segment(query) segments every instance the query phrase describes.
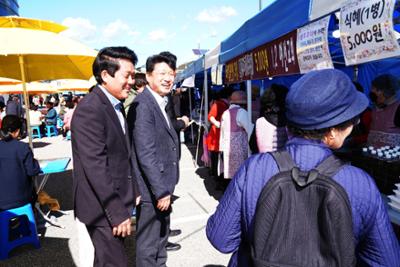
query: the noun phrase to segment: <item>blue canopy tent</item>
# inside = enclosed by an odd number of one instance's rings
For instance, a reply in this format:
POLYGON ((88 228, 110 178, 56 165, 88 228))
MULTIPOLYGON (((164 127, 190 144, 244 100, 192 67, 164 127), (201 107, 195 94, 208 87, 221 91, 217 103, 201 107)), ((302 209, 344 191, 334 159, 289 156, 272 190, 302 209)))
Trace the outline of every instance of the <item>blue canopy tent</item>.
MULTIPOLYGON (((231 60, 240 55, 278 38, 311 22, 309 17, 309 13, 312 7, 313 2, 318 0, 301 0, 291 1, 277 0, 253 17, 248 20, 228 38, 221 42, 219 54, 219 63, 226 63, 231 60)), ((335 67, 342 70, 353 79, 356 78, 368 93, 372 79, 381 74, 390 73, 400 77, 400 69, 399 58, 388 59, 346 67, 344 63, 343 53, 339 37, 334 39, 332 32, 338 29, 338 21, 332 13, 329 28, 328 41, 332 59, 335 67)), ((186 77, 196 73, 196 81, 204 80, 206 87, 210 79, 204 79, 208 72, 204 72, 204 58, 200 58, 190 66, 186 77)), ((263 79, 263 87, 267 87, 273 83, 277 83, 282 84, 288 87, 302 75, 296 75, 275 77, 271 80, 267 79, 263 79)), ((251 90, 251 82, 247 82, 248 94, 251 90)), ((395 11, 394 18, 399 17, 398 11, 395 11)), ((395 30, 400 30, 400 25, 395 25, 395 30)), ((328 10, 328 12, 333 12, 336 10, 328 10)))
POLYGON ((219 60, 221 63, 225 63, 231 59, 239 55, 275 39, 283 35, 308 23, 309 10, 310 6, 310 0, 284 1, 276 1, 247 21, 234 33, 221 43, 221 48, 219 60))

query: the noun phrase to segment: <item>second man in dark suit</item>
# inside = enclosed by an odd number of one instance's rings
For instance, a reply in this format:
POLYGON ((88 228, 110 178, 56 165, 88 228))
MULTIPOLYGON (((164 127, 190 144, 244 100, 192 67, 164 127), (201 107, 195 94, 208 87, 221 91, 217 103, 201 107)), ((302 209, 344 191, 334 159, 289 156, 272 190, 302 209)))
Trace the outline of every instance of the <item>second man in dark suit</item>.
POLYGON ((155 55, 148 58, 146 64, 146 78, 149 84, 147 88, 135 98, 134 103, 129 112, 129 121, 133 134, 133 142, 141 175, 138 182, 142 198, 137 210, 136 257, 136 267, 166 266, 167 256, 166 247, 169 231, 171 204, 171 198, 179 177, 178 137, 165 110, 168 100, 167 96, 171 90, 175 76, 175 62, 169 58, 162 55, 155 55))

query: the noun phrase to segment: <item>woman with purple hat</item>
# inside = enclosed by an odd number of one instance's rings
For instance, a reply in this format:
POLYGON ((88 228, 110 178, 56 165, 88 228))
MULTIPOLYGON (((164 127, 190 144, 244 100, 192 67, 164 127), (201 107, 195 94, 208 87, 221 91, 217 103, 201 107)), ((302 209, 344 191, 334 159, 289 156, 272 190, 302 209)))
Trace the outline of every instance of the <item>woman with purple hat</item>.
MULTIPOLYGON (((286 99, 286 113, 288 128, 292 137, 286 144, 285 148, 298 168, 303 172, 307 172, 313 169, 332 154, 332 150, 340 148, 358 120, 358 116, 368 107, 368 100, 365 95, 357 91, 348 76, 339 70, 330 69, 311 72, 303 76, 291 86, 286 99)), ((228 266, 251 266, 250 245, 253 241, 255 211, 260 194, 265 185, 273 176, 279 172, 277 164, 270 153, 261 153, 253 156, 243 164, 230 183, 215 212, 208 221, 206 231, 208 238, 215 248, 224 253, 233 253, 228 266)), ((386 207, 372 178, 364 171, 350 165, 343 165, 332 179, 343 188, 347 195, 351 206, 351 215, 357 266, 400 266, 400 247, 389 220, 386 207)))

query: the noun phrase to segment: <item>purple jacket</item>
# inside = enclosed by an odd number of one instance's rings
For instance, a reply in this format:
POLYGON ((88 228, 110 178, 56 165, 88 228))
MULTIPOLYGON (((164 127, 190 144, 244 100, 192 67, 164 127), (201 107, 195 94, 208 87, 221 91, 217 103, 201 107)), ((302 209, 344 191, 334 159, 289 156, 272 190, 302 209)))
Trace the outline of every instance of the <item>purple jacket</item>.
MULTIPOLYGON (((220 202, 215 213, 209 218, 206 229, 207 237, 216 249, 224 253, 233 253, 228 266, 249 266, 249 248, 247 244, 251 243, 254 229, 254 224, 253 220, 258 198, 264 186, 270 178, 278 172, 278 167, 269 153, 255 155, 248 159, 241 167, 232 180, 220 202)), ((346 164, 332 179, 342 185, 349 197, 352 209, 353 225, 354 236, 356 241, 357 261, 357 266, 381 266, 400 267, 400 248, 399 243, 395 236, 387 214, 387 210, 379 192, 372 178, 362 170, 346 164)), ((333 153, 324 143, 299 138, 293 138, 285 146, 300 169, 307 172, 333 153)))

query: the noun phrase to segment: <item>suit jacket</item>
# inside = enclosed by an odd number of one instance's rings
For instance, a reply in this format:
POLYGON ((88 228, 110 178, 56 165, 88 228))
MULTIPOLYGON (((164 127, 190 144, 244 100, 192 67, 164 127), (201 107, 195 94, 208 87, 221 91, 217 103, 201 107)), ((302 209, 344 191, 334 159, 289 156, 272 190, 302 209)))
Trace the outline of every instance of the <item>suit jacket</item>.
POLYGON ((38 162, 33 158, 33 154, 28 144, 19 141, 14 139, 7 142, 4 141, 0 141, 0 210, 4 210, 19 207, 34 201, 36 195, 34 189, 32 176, 39 175, 40 169, 38 162))
POLYGON ((71 123, 72 146, 74 169, 73 189, 75 214, 85 225, 98 226, 116 226, 131 216, 135 201, 135 179, 133 175, 131 152, 128 136, 124 134, 117 115, 111 103, 99 87, 95 87, 92 92, 85 96, 76 108, 71 123))
MULTIPOLYGON (((176 108, 175 104, 173 100, 173 97, 170 93, 168 96, 168 104, 167 104, 165 109, 168 116, 171 122, 173 127, 178 134, 182 129, 186 128, 185 127, 185 125, 184 121, 180 120, 176 120, 178 119, 176 118, 181 116, 176 112, 176 108)), ((179 134, 178 137, 179 139, 179 134)))
POLYGON ((167 195, 172 195, 178 180, 179 175, 178 152, 178 146, 179 144, 177 134, 170 122, 170 128, 156 100, 147 87, 143 92, 136 97, 132 106, 129 112, 128 119, 132 132, 133 140, 132 144, 135 151, 138 164, 138 171, 140 175, 138 178, 138 183, 142 198, 141 199, 146 202, 155 201, 167 195))
POLYGON ((178 120, 177 117, 179 116, 176 112, 176 107, 174 101, 173 102, 174 97, 170 94, 168 96, 168 103, 165 109, 168 116, 172 125, 172 126, 175 130, 177 134, 178 138, 179 145, 178 146, 178 155, 180 160, 181 154, 181 148, 180 131, 185 128, 185 124, 183 120, 178 120))

